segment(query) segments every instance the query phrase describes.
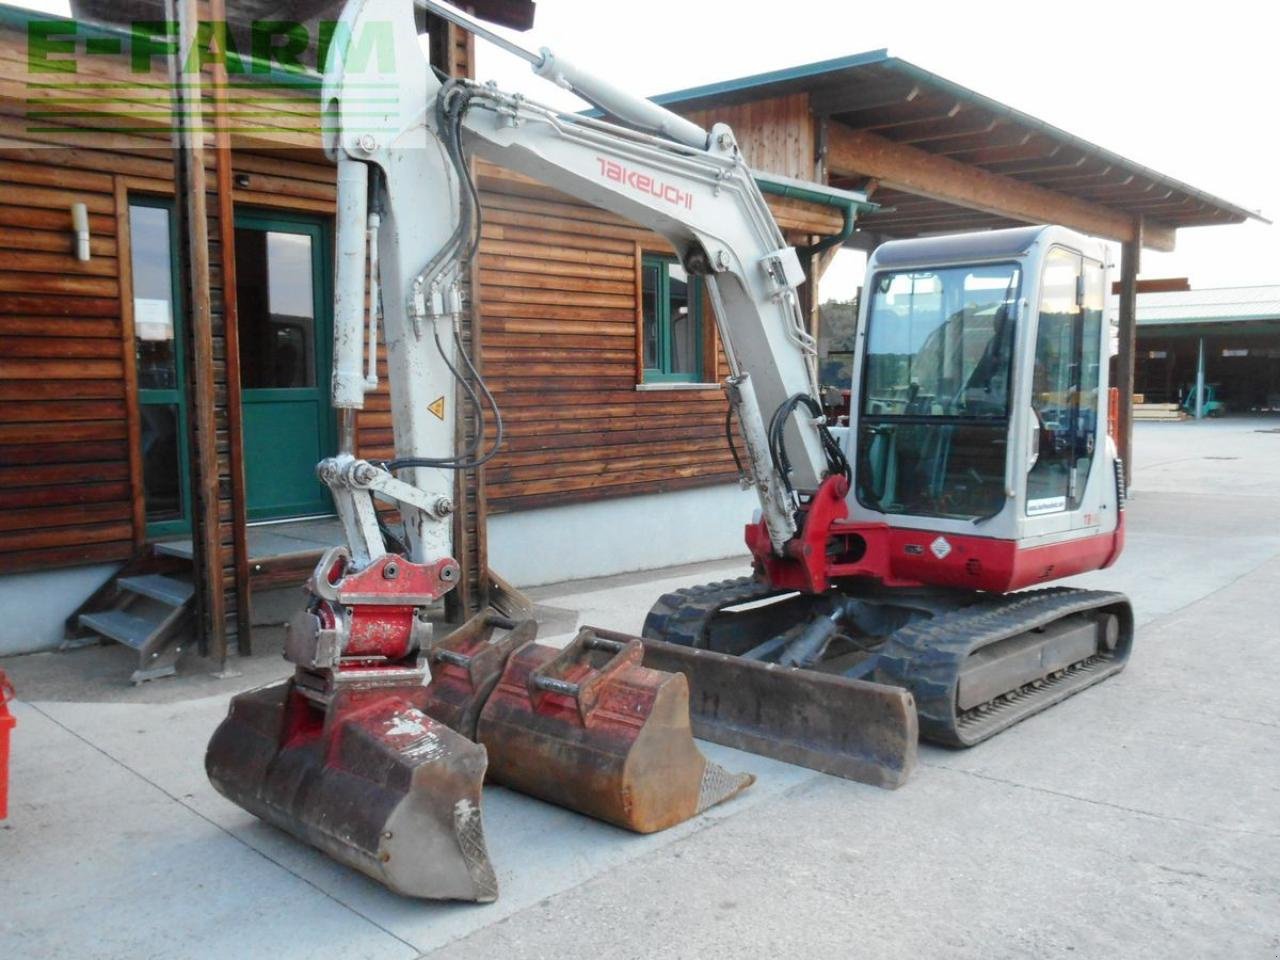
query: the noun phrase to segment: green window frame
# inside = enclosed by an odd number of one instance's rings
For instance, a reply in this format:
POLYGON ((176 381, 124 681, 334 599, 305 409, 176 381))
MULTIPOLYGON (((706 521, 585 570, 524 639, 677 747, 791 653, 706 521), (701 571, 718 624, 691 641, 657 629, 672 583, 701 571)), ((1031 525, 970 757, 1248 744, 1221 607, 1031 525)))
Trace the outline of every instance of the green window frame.
POLYGON ((685 272, 677 259, 669 256, 645 255, 642 259, 642 330, 643 379, 645 383, 699 383, 705 380, 703 364, 703 285, 700 277, 692 276, 683 282, 678 275, 685 272), (681 299, 680 283, 685 283, 684 299, 687 304, 687 317, 677 316, 671 305, 681 299), (681 338, 685 355, 681 357, 681 338), (681 324, 686 322, 689 326, 681 330, 681 324))
MULTIPOLYGON (((191 501, 188 441, 189 436, 185 363, 187 322, 178 274, 179 240, 175 227, 174 202, 169 198, 133 194, 128 197, 128 209, 143 208, 162 210, 168 217, 170 291, 173 331, 172 345, 173 383, 166 387, 141 387, 143 377, 140 369, 137 399, 143 435, 139 441, 146 444, 147 407, 169 408, 175 411, 179 505, 173 515, 160 520, 151 519, 152 505, 148 504, 145 533, 148 539, 189 534, 191 530, 191 501)), ((139 318, 135 315, 134 364, 140 367, 138 328, 139 318)), ((133 234, 131 213, 130 247, 129 256, 133 257, 137 241, 133 234)), ((144 471, 147 451, 143 449, 144 471)), ((147 494, 144 478, 144 499, 147 494)), ((131 296, 137 297, 136 287, 131 296)))

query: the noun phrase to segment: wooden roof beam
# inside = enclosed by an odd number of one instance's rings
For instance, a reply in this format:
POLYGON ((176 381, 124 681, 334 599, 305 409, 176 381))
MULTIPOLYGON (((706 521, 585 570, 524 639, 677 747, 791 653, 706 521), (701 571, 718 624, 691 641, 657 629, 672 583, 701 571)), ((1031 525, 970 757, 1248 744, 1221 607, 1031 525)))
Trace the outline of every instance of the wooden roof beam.
POLYGON ((885 187, 925 196, 956 205, 1030 223, 1056 223, 1093 235, 1125 243, 1141 240, 1148 248, 1169 252, 1175 248, 1175 229, 1149 220, 1142 230, 1132 214, 1080 200, 1045 188, 973 167, 866 131, 853 130, 840 124, 832 124, 829 131, 828 168, 836 175, 861 175, 874 177, 885 187))

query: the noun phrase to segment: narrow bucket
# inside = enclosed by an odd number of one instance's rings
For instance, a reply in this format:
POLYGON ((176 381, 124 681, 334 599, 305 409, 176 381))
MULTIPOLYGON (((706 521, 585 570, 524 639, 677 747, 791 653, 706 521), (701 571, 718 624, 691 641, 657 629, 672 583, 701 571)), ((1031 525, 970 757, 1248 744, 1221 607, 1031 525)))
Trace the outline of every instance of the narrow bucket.
POLYGON ((471 740, 476 740, 476 729, 481 710, 501 676, 511 653, 535 639, 538 625, 532 618, 516 623, 482 610, 458 629, 431 647, 427 654, 431 674, 424 712, 471 740), (496 628, 505 628, 510 631, 494 639, 496 628))
POLYGON ((311 701, 292 679, 237 695, 207 748, 206 770, 214 786, 232 802, 406 896, 490 902, 497 897, 497 881, 487 854, 481 818, 481 791, 486 765, 485 750, 424 713, 426 689, 421 686, 368 687, 337 692, 325 708, 311 701))
POLYGON ((689 719, 689 685, 683 676, 642 667, 643 645, 635 638, 617 640, 601 637, 591 628, 586 628, 563 650, 531 642, 511 654, 505 670, 480 714, 476 736, 488 751, 493 781, 639 833, 655 832, 680 823, 737 794, 755 780, 750 774, 732 774, 706 759, 694 744, 689 719))

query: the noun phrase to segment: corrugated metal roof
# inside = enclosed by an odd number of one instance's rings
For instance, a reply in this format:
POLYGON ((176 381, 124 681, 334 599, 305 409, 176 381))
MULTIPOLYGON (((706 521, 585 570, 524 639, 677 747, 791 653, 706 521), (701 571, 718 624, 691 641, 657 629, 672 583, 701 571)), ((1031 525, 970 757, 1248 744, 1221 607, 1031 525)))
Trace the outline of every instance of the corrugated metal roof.
MULTIPOLYGON (((1263 219, 1261 215, 1123 157, 882 50, 878 50, 656 95, 651 99, 680 113, 807 91, 815 113, 837 123, 990 172, 1131 215, 1141 215, 1175 228, 1263 219)), ((873 197, 885 209, 861 219, 862 228, 891 237, 1010 226, 1015 221, 929 198, 881 187, 873 197)))
MULTIPOLYGON (((1137 321, 1139 325, 1164 325, 1237 322, 1263 320, 1280 320, 1280 284, 1138 294, 1137 321)), ((1113 315, 1118 306, 1118 298, 1113 296, 1111 300, 1113 315)))

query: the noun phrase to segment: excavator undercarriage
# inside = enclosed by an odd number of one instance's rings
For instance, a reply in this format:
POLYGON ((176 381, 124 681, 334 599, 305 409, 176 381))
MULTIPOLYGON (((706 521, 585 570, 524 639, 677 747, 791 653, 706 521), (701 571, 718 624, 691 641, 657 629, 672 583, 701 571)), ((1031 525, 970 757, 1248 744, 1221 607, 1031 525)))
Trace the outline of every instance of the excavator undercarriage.
MULTIPOLYGON (((918 713, 921 738, 959 748, 973 745, 1123 669, 1133 641, 1133 614, 1126 597, 1116 593, 1055 587, 1003 596, 954 591, 867 588, 818 596, 779 591, 750 577, 679 590, 660 597, 646 619, 643 632, 655 663, 669 670, 694 661, 697 651, 709 651, 763 664, 852 679, 867 679, 911 692, 918 713)), ((700 704, 695 683, 694 712, 700 704)))

